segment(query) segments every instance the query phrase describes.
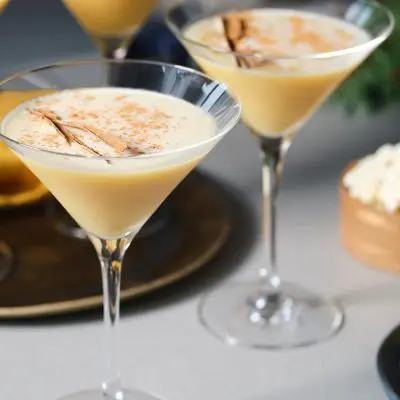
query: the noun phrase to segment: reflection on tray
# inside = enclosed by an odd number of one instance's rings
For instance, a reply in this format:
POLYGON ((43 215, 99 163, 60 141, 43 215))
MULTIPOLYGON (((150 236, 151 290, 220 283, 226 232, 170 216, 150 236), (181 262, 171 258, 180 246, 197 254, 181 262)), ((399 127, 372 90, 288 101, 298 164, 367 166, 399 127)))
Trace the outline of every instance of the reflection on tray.
MULTIPOLYGON (((16 255, 15 264, 11 273, 0 285, 0 317, 22 317, 53 314, 101 306, 101 283, 99 267, 91 243, 87 240, 81 240, 61 234, 55 227, 53 218, 48 218, 46 210, 46 201, 37 205, 21 209, 1 212, 0 237, 5 238, 16 255)), ((212 257, 225 241, 229 229, 229 212, 223 198, 214 185, 210 185, 207 179, 195 172, 180 185, 170 198, 171 214, 174 222, 168 225, 166 229, 143 240, 137 238, 127 254, 123 275, 122 294, 123 299, 145 293, 174 281, 190 273, 203 265, 212 257)))

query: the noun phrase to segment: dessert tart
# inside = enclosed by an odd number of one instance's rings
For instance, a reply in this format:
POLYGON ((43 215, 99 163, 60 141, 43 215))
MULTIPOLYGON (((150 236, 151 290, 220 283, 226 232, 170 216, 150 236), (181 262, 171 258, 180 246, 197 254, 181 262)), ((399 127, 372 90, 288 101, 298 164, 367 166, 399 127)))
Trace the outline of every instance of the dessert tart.
POLYGON ((340 207, 341 237, 343 245, 353 257, 368 265, 395 272, 400 272, 400 145, 387 145, 383 146, 373 154, 350 164, 345 170, 340 180, 340 207))

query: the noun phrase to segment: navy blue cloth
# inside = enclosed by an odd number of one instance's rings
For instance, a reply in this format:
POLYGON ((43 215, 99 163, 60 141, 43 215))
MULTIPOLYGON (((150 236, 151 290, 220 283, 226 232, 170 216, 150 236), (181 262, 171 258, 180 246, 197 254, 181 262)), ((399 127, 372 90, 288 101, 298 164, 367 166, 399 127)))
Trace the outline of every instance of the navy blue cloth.
POLYGON ((185 49, 176 38, 167 26, 161 17, 156 16, 150 19, 142 28, 136 37, 132 45, 127 54, 127 58, 132 58, 157 60, 185 66, 191 65, 191 61, 189 56, 185 49))

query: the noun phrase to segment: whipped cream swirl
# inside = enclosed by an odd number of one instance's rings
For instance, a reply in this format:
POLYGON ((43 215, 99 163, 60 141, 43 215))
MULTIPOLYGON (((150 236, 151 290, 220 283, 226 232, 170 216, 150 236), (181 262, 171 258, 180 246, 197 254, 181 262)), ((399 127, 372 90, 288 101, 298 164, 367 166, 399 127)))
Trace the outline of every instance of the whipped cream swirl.
POLYGON ((369 204, 377 206, 392 214, 400 209, 400 144, 393 145, 391 144, 386 144, 381 147, 373 154, 365 157, 356 163, 354 167, 344 175, 343 182, 348 191, 350 196, 361 201, 365 204, 369 204))

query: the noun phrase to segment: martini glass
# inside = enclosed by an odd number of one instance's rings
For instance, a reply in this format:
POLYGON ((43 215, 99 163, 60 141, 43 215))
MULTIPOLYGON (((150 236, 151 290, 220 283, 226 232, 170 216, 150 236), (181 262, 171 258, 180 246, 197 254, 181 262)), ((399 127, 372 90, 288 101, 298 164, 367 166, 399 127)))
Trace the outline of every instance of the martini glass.
POLYGON ((205 140, 176 150, 128 157, 111 157, 70 155, 41 149, 11 139, 7 130, 7 121, 12 117, 13 111, 2 122, 1 137, 6 143, 44 183, 75 220, 85 229, 97 252, 100 262, 103 281, 105 341, 107 357, 105 378, 101 390, 93 390, 64 397, 63 400, 100 400, 105 398, 116 400, 152 400, 152 395, 122 389, 118 367, 118 354, 117 337, 118 333, 121 271, 123 257, 131 242, 144 223, 175 187, 237 122, 240 116, 240 105, 224 85, 190 69, 160 63, 139 61, 87 61, 47 66, 13 76, 2 83, 2 88, 6 90, 33 90, 33 82, 47 81, 50 88, 68 89, 110 86, 104 80, 104 69, 130 76, 128 87, 161 93, 182 99, 202 109, 214 118, 216 129, 205 140))
MULTIPOLYGON (((262 163, 263 182, 264 232, 269 245, 269 262, 259 267, 259 276, 256 281, 223 287, 206 295, 200 303, 199 312, 201 321, 212 334, 230 344, 259 348, 279 349, 313 344, 329 337, 339 330, 343 322, 343 313, 339 306, 329 300, 280 279, 277 260, 276 212, 279 187, 285 156, 299 130, 323 102, 346 77, 353 72, 364 59, 389 36, 394 26, 394 18, 387 8, 373 1, 359 0, 349 5, 337 0, 316 1, 306 0, 249 0, 240 3, 225 0, 212 7, 205 3, 189 2, 172 7, 167 14, 167 23, 198 64, 210 75, 228 84, 237 94, 243 105, 243 120, 259 144, 262 163), (362 44, 331 51, 297 55, 288 54, 286 48, 275 57, 249 51, 240 53, 232 44, 234 33, 227 33, 226 20, 220 17, 237 11, 256 10, 285 13, 304 12, 313 12, 315 17, 347 26, 364 35, 362 44), (225 48, 206 41, 206 36, 195 36, 194 24, 215 16, 213 24, 220 23, 220 38, 225 41, 225 48)), ((244 26, 249 13, 239 12, 240 18, 234 28, 238 29, 244 26)), ((307 36, 302 27, 297 25, 298 29, 307 36)), ((300 20, 294 17, 293 24, 300 20)))
POLYGON ((90 36, 104 58, 111 59, 124 59, 128 49, 135 35, 138 31, 157 3, 157 0, 63 0, 65 5, 81 26, 90 36))

